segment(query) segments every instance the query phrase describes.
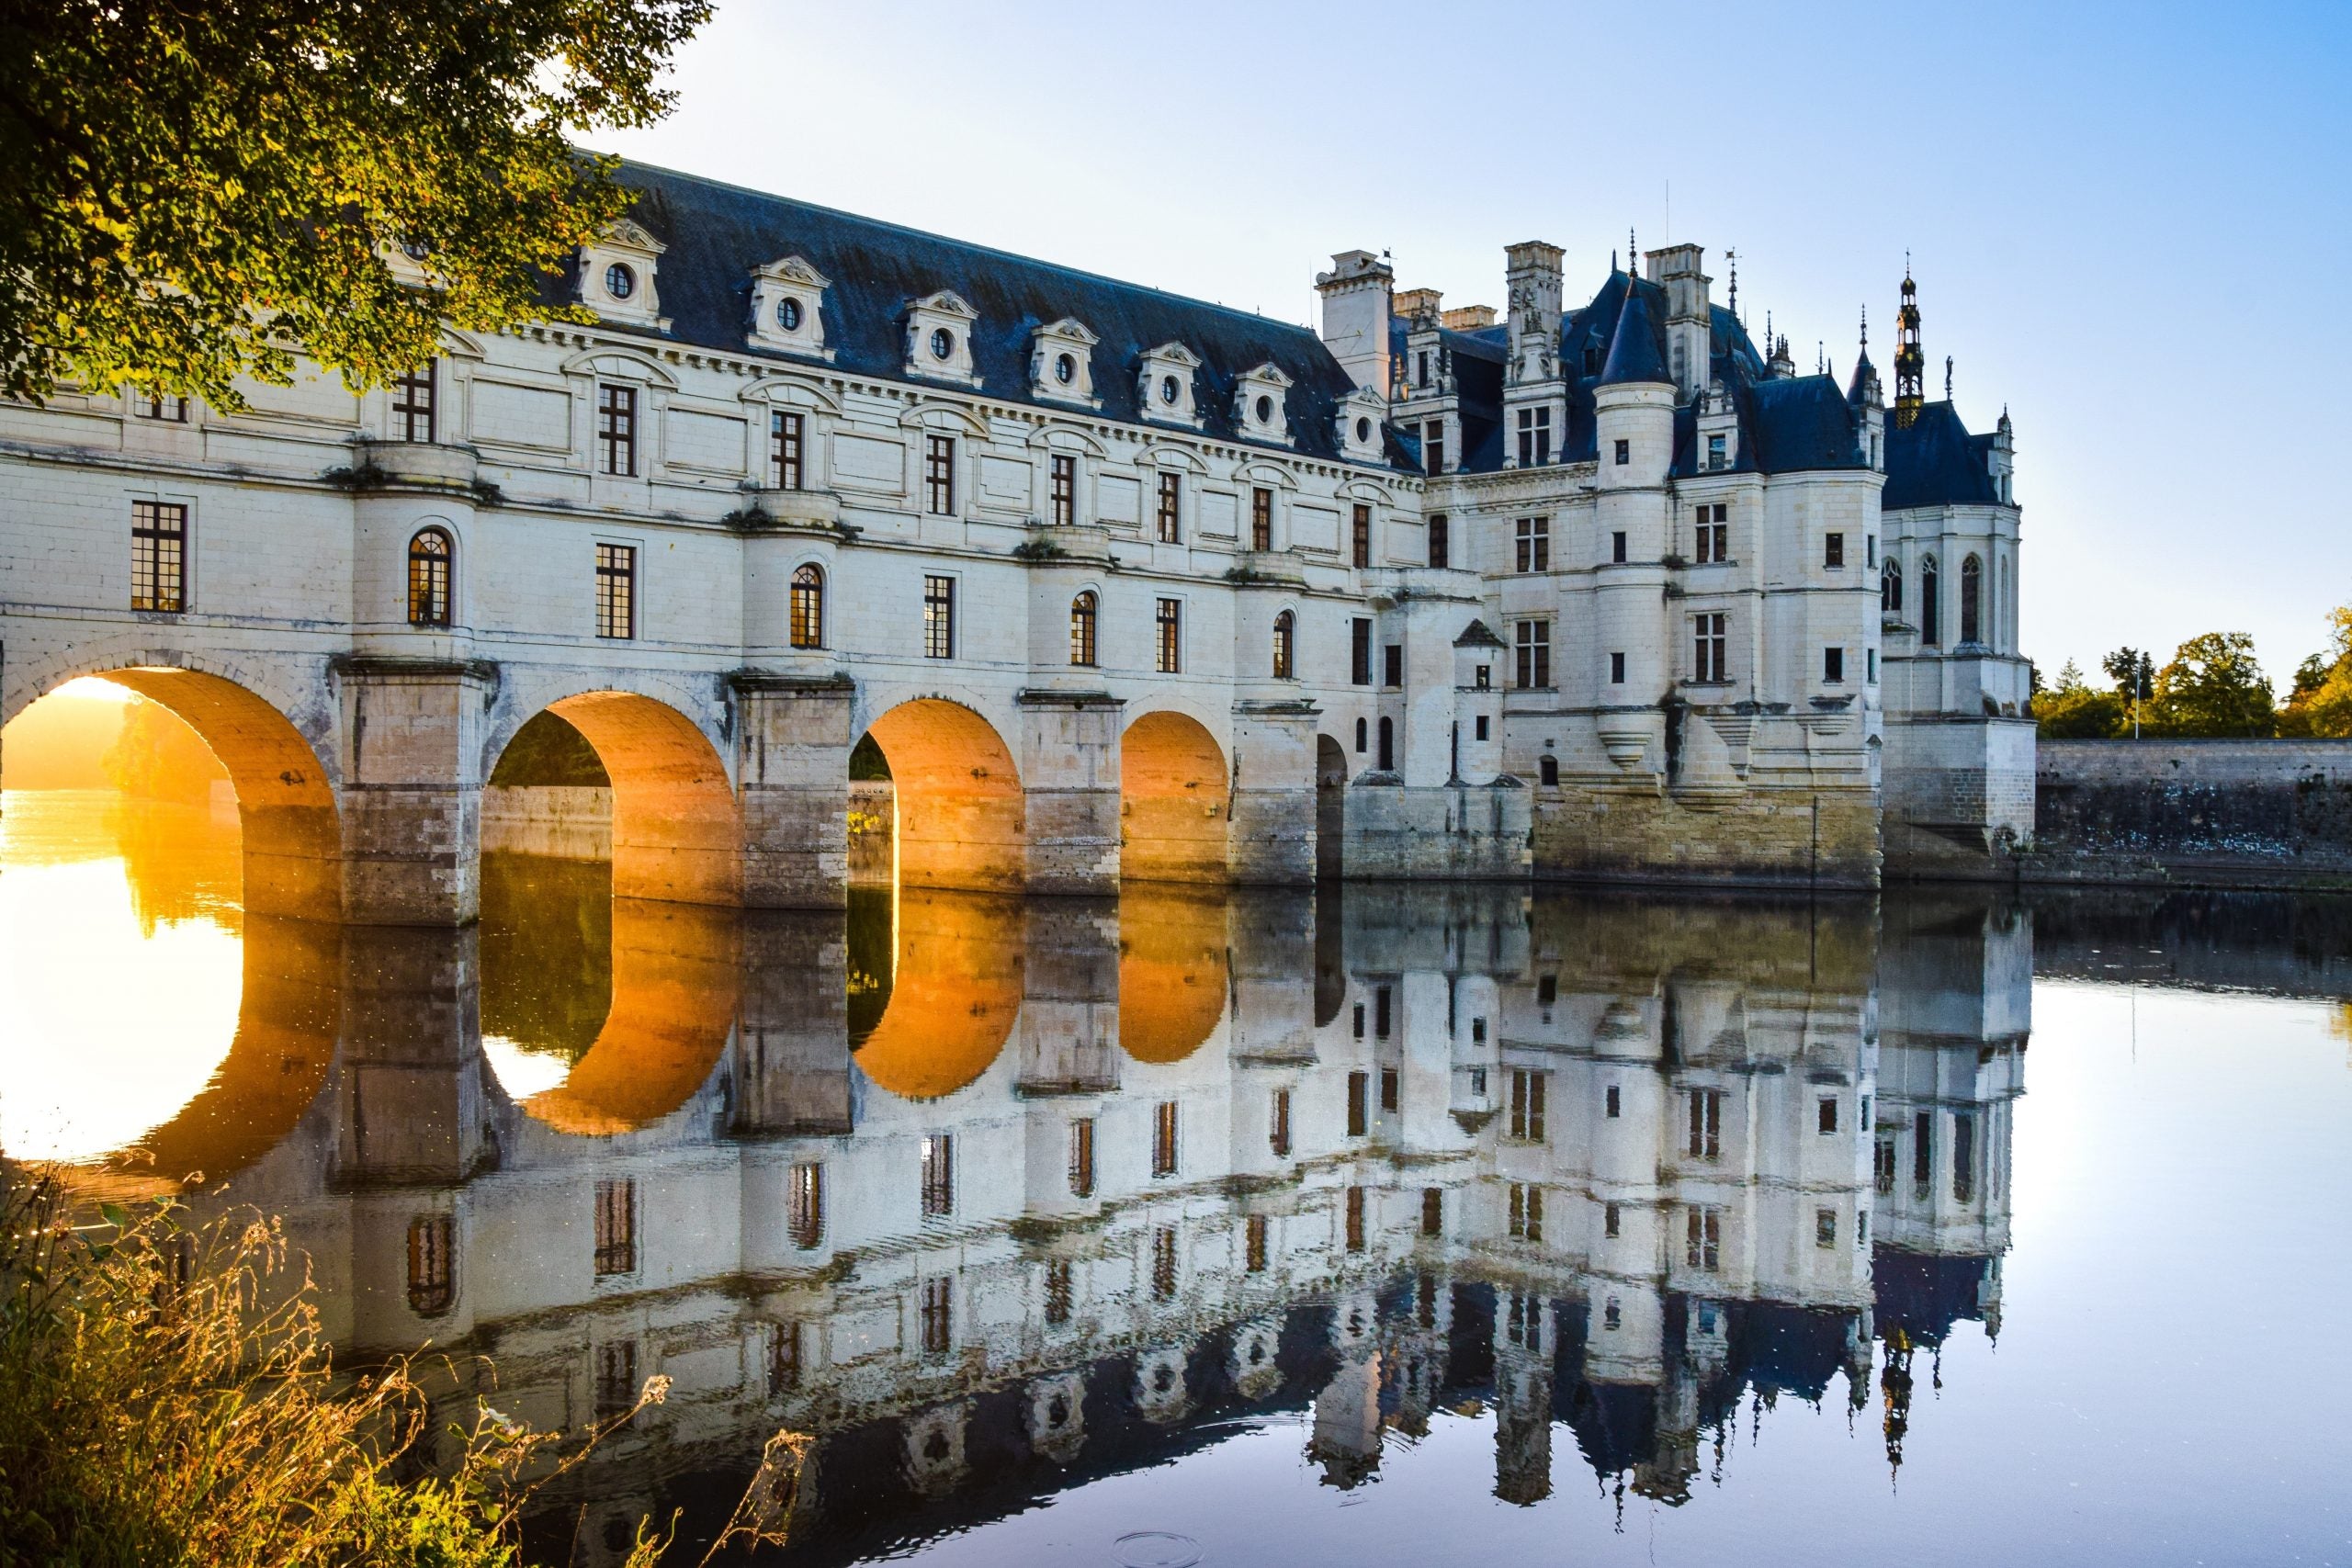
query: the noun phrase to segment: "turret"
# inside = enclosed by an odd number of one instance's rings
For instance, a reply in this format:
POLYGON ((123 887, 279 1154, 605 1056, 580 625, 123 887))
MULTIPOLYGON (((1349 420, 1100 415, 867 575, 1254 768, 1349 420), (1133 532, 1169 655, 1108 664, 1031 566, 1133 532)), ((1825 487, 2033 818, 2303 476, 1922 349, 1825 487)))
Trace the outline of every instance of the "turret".
POLYGON ((1390 334, 1394 271, 1386 261, 1361 249, 1334 254, 1332 270, 1317 275, 1316 285, 1322 300, 1322 340, 1358 387, 1374 389, 1385 401, 1389 397, 1390 334))
POLYGON ((1924 355, 1920 336, 1920 315, 1917 300, 1917 289, 1906 265, 1906 273, 1901 288, 1901 304, 1898 315, 1898 344, 1894 358, 1895 388, 1894 416, 1896 428, 1907 428, 1917 421, 1924 400, 1924 355))
POLYGON ((1673 457, 1677 387, 1665 362, 1647 293, 1652 287, 1629 279, 1616 326, 1594 393, 1598 447, 1595 565, 1600 570, 1595 628, 1605 664, 1600 700, 1611 711, 1600 724, 1600 737, 1611 759, 1619 768, 1660 770, 1665 762, 1659 714, 1654 706, 1671 686, 1669 641, 1660 612, 1671 513, 1666 486, 1673 457))
POLYGON ((2014 505, 2013 486, 2014 457, 2014 429, 2008 409, 2005 406, 1993 436, 1988 454, 1989 470, 2001 502, 2006 505, 2014 505))

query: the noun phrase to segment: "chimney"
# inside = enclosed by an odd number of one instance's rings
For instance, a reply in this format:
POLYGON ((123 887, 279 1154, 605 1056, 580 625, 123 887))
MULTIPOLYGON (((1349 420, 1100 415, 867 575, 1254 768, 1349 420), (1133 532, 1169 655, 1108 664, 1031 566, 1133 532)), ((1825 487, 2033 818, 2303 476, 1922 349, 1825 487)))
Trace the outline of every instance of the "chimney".
POLYGON ((1412 288, 1396 291, 1393 298, 1393 310, 1396 316, 1417 328, 1437 325, 1441 315, 1442 291, 1430 288, 1412 288))
POLYGON ((1462 333, 1471 333, 1489 328, 1495 324, 1498 315, 1495 308, 1482 304, 1444 310, 1441 316, 1441 325, 1446 330, 1462 333))
POLYGON ((1711 279, 1702 271, 1702 246, 1679 243, 1645 253, 1646 276, 1666 290, 1668 339, 1671 365, 1679 390, 1685 399, 1705 389, 1712 379, 1712 335, 1708 289, 1711 279))
POLYGON ((1511 349, 1511 380, 1546 379, 1556 373, 1556 349, 1561 310, 1561 247, 1535 240, 1510 246, 1506 251, 1508 304, 1511 349))
POLYGON ((1324 344, 1358 387, 1374 389, 1385 399, 1390 395, 1390 331, 1394 272, 1388 263, 1366 251, 1353 250, 1334 254, 1331 271, 1317 275, 1316 286, 1323 302, 1321 335, 1324 344))

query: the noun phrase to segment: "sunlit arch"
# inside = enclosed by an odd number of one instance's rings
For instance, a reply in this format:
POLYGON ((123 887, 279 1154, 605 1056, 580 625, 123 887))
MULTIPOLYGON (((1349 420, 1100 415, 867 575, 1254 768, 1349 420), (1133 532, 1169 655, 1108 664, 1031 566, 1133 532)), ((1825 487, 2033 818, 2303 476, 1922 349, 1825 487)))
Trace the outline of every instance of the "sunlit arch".
POLYGON ((1023 957, 1019 908, 1007 900, 950 892, 909 889, 900 895, 896 910, 895 964, 888 1004, 872 1032, 854 1049, 855 1065, 877 1086, 903 1099, 933 1100, 976 1082, 1000 1056, 1017 1020, 1023 997, 1023 957))
POLYGON ((899 878, 903 886, 981 891, 1017 891, 1026 875, 1026 810, 1022 784, 1012 751, 993 726, 970 707, 941 698, 920 698, 893 706, 873 721, 868 732, 888 762, 895 793, 899 878))
POLYGON ((1208 729, 1194 717, 1170 709, 1146 713, 1129 724, 1123 738, 1121 756, 1122 831, 1121 873, 1123 880, 1220 883, 1228 877, 1228 783, 1224 754, 1208 729))
POLYGON ((1124 890, 1119 903, 1119 1043, 1131 1057, 1146 1063, 1169 1064, 1187 1058, 1205 1042, 1226 1011, 1230 984, 1225 895, 1164 886, 1124 890))

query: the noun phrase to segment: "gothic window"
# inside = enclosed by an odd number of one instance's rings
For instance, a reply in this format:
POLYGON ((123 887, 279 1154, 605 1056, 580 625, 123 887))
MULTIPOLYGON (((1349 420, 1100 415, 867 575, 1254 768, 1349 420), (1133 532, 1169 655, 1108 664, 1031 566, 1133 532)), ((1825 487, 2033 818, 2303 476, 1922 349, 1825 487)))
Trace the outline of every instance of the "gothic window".
POLYGON ((1069 623, 1069 661, 1072 666, 1091 667, 1096 664, 1096 635, 1099 602, 1097 594, 1091 590, 1078 594, 1071 603, 1069 623))
POLYGON ((1610 655, 1611 666, 1610 681, 1613 684, 1624 684, 1626 678, 1626 654, 1622 651, 1612 651, 1610 655))
POLYGON ((955 615, 955 580, 948 576, 926 575, 924 579, 923 615, 924 656, 933 659, 951 659, 955 657, 956 638, 955 615))
POLYGON ((449 534, 435 526, 420 530, 411 540, 408 555, 408 617, 411 624, 423 626, 446 626, 451 623, 451 578, 453 547, 449 534))
POLYGON ((435 438, 435 361, 427 361, 423 367, 409 371, 393 380, 391 387, 392 434, 395 439, 410 443, 432 443, 435 438))
POLYGON ((635 547, 599 543, 595 547, 595 598, 596 635, 602 638, 633 639, 636 632, 635 600, 637 550, 635 547))
POLYGON ((1823 649, 1823 670, 1822 679, 1825 684, 1841 684, 1844 679, 1843 647, 1830 646, 1823 649))
POLYGON ((594 1274, 599 1277, 633 1273, 638 1266, 635 1229, 636 1209, 636 1184, 632 1179, 599 1180, 594 1185, 594 1274))
POLYGON ((1980 559, 1973 554, 1964 558, 1961 570, 1960 607, 1962 643, 1980 642, 1980 604, 1982 590, 1982 569, 1980 559))
POLYGON ((1611 533, 1611 563, 1622 564, 1628 561, 1628 535, 1626 531, 1619 530, 1611 533))
POLYGON ((1539 783, 1547 787, 1556 787, 1559 783, 1559 772, 1557 757, 1547 753, 1539 757, 1539 783))
POLYGON ((1355 722, 1354 749, 1357 754, 1364 754, 1368 750, 1368 721, 1360 716, 1355 722))
POLYGON ((1173 544, 1182 542, 1182 475, 1173 471, 1161 471, 1157 477, 1157 502, 1156 514, 1157 536, 1159 542, 1173 544))
POLYGON ((1515 568, 1520 573, 1540 573, 1549 570, 1549 520, 1547 516, 1519 518, 1515 524, 1515 568))
POLYGON ((1054 525, 1070 526, 1075 522, 1076 457, 1071 454, 1057 454, 1051 455, 1049 468, 1049 519, 1054 525))
POLYGON ((1159 673, 1172 674, 1181 672, 1182 636, 1182 602, 1171 598, 1159 598, 1156 604, 1156 668, 1159 673))
POLYGON ((956 444, 953 437, 933 434, 927 437, 924 468, 926 511, 933 515, 953 515, 955 511, 954 463, 956 444))
POLYGON ((186 609, 186 557, 187 538, 187 506, 183 504, 137 500, 132 502, 132 581, 130 606, 133 610, 175 613, 186 609))
POLYGON ((921 1148, 921 1177, 922 1212, 925 1217, 944 1217, 953 1213, 955 1203, 953 1134, 939 1134, 923 1137, 921 1148))
POLYGON ((1923 558, 1920 570, 1919 609, 1922 644, 1931 646, 1940 644, 1940 617, 1939 571, 1937 560, 1932 555, 1923 558))
POLYGON ((1547 617, 1518 620, 1515 630, 1516 645, 1515 685, 1521 690, 1542 689, 1550 687, 1550 622, 1547 617))
POLYGON ((408 1300, 412 1312, 429 1317, 448 1310, 454 1300, 454 1224, 450 1214, 425 1214, 413 1220, 407 1235, 408 1300))
POLYGON ((798 412, 774 411, 771 415, 771 479, 775 488, 783 491, 798 491, 805 487, 805 417, 798 412))
POLYGON ((820 569, 812 563, 800 566, 793 574, 790 591, 790 644, 796 649, 819 649, 824 647, 824 579, 820 569))
POLYGON ((1881 603, 1882 613, 1899 614, 1903 608, 1903 574, 1898 561, 1890 555, 1882 567, 1881 603))
POLYGON ((1275 616, 1272 631, 1272 677, 1281 680, 1293 679, 1295 674, 1294 657, 1295 620, 1294 613, 1285 609, 1275 616))
POLYGON ((1266 487, 1256 487, 1251 491, 1250 536, 1250 548, 1255 551, 1270 551, 1273 548, 1272 531, 1273 491, 1266 487))
POLYGON ((1616 466, 1626 466, 1630 464, 1630 439, 1620 438, 1613 441, 1613 459, 1616 466))
POLYGON ((1446 513, 1433 513, 1427 522, 1427 551, 1429 567, 1445 570, 1450 564, 1450 545, 1449 520, 1446 513))
POLYGON ((1401 645, 1390 644, 1383 647, 1383 685, 1392 689, 1401 689, 1404 683, 1403 660, 1401 645))
POLYGON ((1377 767, 1384 772, 1394 771, 1394 723, 1390 717, 1384 716, 1379 719, 1377 728, 1378 744, 1377 767))
POLYGON ((637 474, 637 449, 638 389, 604 382, 598 388, 596 434, 600 470, 608 475, 628 477, 637 474))
POLYGON ((1372 510, 1369 505, 1358 503, 1353 506, 1351 519, 1351 557, 1353 565, 1359 568, 1369 568, 1372 564, 1372 510))

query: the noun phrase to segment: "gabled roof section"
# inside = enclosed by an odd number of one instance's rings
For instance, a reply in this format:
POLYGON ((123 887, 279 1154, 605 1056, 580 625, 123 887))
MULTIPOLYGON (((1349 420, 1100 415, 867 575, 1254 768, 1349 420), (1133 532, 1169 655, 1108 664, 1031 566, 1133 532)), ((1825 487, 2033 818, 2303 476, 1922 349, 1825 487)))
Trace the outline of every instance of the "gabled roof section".
POLYGON ((1986 452, 1991 437, 1971 435, 1951 401, 1925 403, 1911 426, 1898 429, 1890 420, 1886 434, 1886 483, 1882 495, 1883 511, 1937 505, 1999 504, 1998 493, 1989 471, 1986 452))
POLYGON ((1474 618, 1454 641, 1453 647, 1488 647, 1502 648, 1508 646, 1483 620, 1474 618))
MULTIPOLYGON (((897 225, 639 164, 623 162, 616 180, 640 196, 629 219, 668 247, 660 263, 660 285, 670 340, 732 353, 759 354, 746 340, 750 287, 754 270, 780 256, 796 255, 833 280, 822 304, 826 344, 837 350, 834 370, 893 382, 904 380, 903 314, 910 303, 950 290, 978 312, 970 336, 975 369, 993 400, 1028 402, 1029 360, 1037 327, 1074 317, 1097 333, 1095 388, 1106 418, 1141 423, 1135 368, 1145 349, 1181 341, 1201 356, 1197 403, 1207 436, 1238 441, 1231 408, 1241 374, 1271 362, 1292 379, 1283 401, 1299 454, 1339 462, 1334 414, 1354 385, 1311 329, 897 225)), ((571 299, 575 279, 567 273, 550 292, 550 299, 571 299)))
POLYGON ((1649 310, 1644 288, 1637 287, 1628 289, 1597 385, 1607 386, 1634 383, 1673 383, 1674 378, 1667 367, 1662 334, 1649 310))
POLYGON ((1829 375, 1817 375, 1761 380, 1749 390, 1754 411, 1749 436, 1757 446, 1756 466, 1766 473, 1860 468, 1868 466, 1858 441, 1855 412, 1829 375))

